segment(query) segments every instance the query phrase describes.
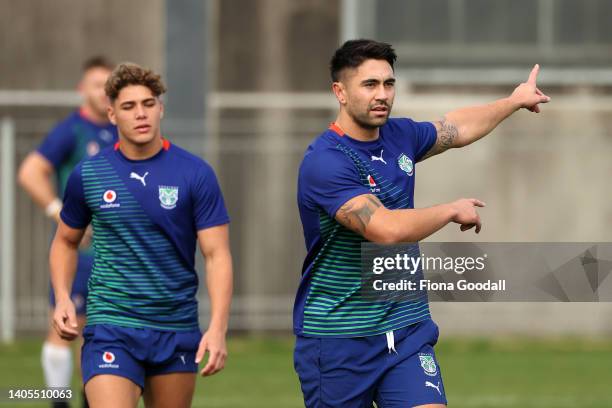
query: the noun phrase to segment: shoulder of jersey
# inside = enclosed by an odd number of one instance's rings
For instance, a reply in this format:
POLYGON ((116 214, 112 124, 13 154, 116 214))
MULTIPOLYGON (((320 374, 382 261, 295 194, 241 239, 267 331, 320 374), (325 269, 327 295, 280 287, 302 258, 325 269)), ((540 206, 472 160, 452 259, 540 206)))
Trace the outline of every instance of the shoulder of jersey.
POLYGON ((68 130, 75 124, 79 121, 79 117, 78 112, 74 111, 67 116, 62 119, 58 122, 56 124, 54 128, 57 129, 63 129, 68 130))
POLYGON ((338 147, 339 143, 338 138, 332 131, 328 130, 315 139, 308 147, 304 155, 302 163, 300 167, 303 170, 319 170, 322 168, 326 168, 336 163, 347 160, 346 156, 338 147))
POLYGON ((114 145, 113 145, 102 148, 98 153, 90 157, 85 157, 81 162, 81 163, 98 160, 103 157, 106 157, 113 152, 114 149, 114 145))
POLYGON ((184 163, 190 166, 203 166, 210 167, 210 165, 202 158, 188 151, 173 143, 171 143, 170 148, 167 152, 181 159, 181 163, 184 163))
POLYGON ((319 152, 331 149, 332 150, 336 150, 338 143, 337 136, 332 130, 328 129, 325 131, 312 141, 312 142, 308 147, 305 153, 308 155, 314 152, 319 152))
POLYGON ((78 110, 75 110, 69 114, 65 119, 66 122, 73 122, 82 121, 83 119, 78 110))
POLYGON ((389 142, 397 138, 403 139, 406 136, 411 136, 414 131, 414 123, 413 119, 400 117, 401 118, 390 118, 384 126, 384 133, 386 141, 389 142))
POLYGON ((400 123, 403 121, 409 121, 409 119, 405 118, 389 118, 388 122, 383 126, 393 131, 398 130, 400 127, 400 123))

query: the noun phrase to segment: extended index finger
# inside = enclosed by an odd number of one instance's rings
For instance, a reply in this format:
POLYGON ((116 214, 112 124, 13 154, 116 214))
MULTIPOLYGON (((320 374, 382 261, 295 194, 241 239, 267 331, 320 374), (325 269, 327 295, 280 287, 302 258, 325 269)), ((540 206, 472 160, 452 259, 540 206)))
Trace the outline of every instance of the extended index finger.
POLYGON ((474 198, 470 199, 470 200, 474 206, 481 207, 485 207, 486 205, 487 204, 482 201, 474 198))
POLYGON ((539 64, 535 64, 530 74, 527 82, 535 85, 536 84, 536 80, 539 70, 539 64))

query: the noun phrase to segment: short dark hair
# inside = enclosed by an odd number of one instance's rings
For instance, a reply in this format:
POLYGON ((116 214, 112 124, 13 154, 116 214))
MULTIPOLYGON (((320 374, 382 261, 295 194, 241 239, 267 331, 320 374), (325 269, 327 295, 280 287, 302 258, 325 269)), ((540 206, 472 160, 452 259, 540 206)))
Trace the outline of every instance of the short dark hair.
POLYGON ((93 56, 84 61, 82 65, 82 72, 84 73, 91 69, 96 68, 105 68, 112 72, 114 65, 107 57, 100 55, 96 55, 98 56, 93 56))
POLYGON ((111 101, 115 101, 122 89, 130 85, 141 85, 150 89, 153 94, 156 98, 167 91, 161 79, 161 76, 151 70, 132 63, 121 63, 112 72, 105 85, 105 92, 111 101))
POLYGON ((356 68, 366 60, 370 59, 385 60, 393 67, 397 57, 395 52, 390 44, 367 39, 348 40, 335 52, 330 62, 330 70, 332 81, 335 82, 339 81, 339 76, 342 70, 349 68, 356 68))

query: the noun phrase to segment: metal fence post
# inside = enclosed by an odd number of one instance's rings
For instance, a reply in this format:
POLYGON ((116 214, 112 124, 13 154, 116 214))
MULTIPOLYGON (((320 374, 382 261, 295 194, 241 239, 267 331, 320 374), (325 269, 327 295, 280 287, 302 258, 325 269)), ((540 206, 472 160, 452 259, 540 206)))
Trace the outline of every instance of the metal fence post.
POLYGON ((5 343, 13 342, 15 335, 15 298, 14 294, 15 256, 15 221, 15 126, 12 118, 4 117, 0 123, 0 214, 0 309, 2 340, 5 343))

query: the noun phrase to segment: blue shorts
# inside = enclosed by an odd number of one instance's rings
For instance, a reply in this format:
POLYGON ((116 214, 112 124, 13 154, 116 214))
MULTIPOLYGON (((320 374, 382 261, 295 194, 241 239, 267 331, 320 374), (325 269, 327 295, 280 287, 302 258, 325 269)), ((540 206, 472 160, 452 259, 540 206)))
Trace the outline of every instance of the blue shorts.
POLYGON ((437 341, 439 333, 437 325, 430 319, 393 331, 393 340, 386 334, 376 336, 349 338, 325 338, 297 337, 294 355, 294 366, 300 380, 306 408, 338 407, 347 408, 371 408, 374 401, 379 408, 404 408, 427 404, 446 404, 447 402, 439 366, 435 356, 433 347, 437 341))
MULTIPOLYGON (((71 294, 71 299, 75 306, 76 312, 79 315, 86 315, 86 305, 88 290, 88 282, 93 265, 93 256, 89 255, 79 254, 78 258, 76 274, 73 283, 71 294)), ((50 284, 49 303, 51 307, 55 307, 55 298, 53 289, 50 284)))
POLYGON ((144 389, 145 377, 171 373, 182 372, 196 373, 198 369, 195 358, 201 337, 201 332, 197 330, 183 332, 163 331, 145 328, 133 328, 102 324, 85 327, 83 332, 84 342, 82 349, 81 366, 84 385, 95 375, 106 374, 120 376, 130 380, 144 389))

